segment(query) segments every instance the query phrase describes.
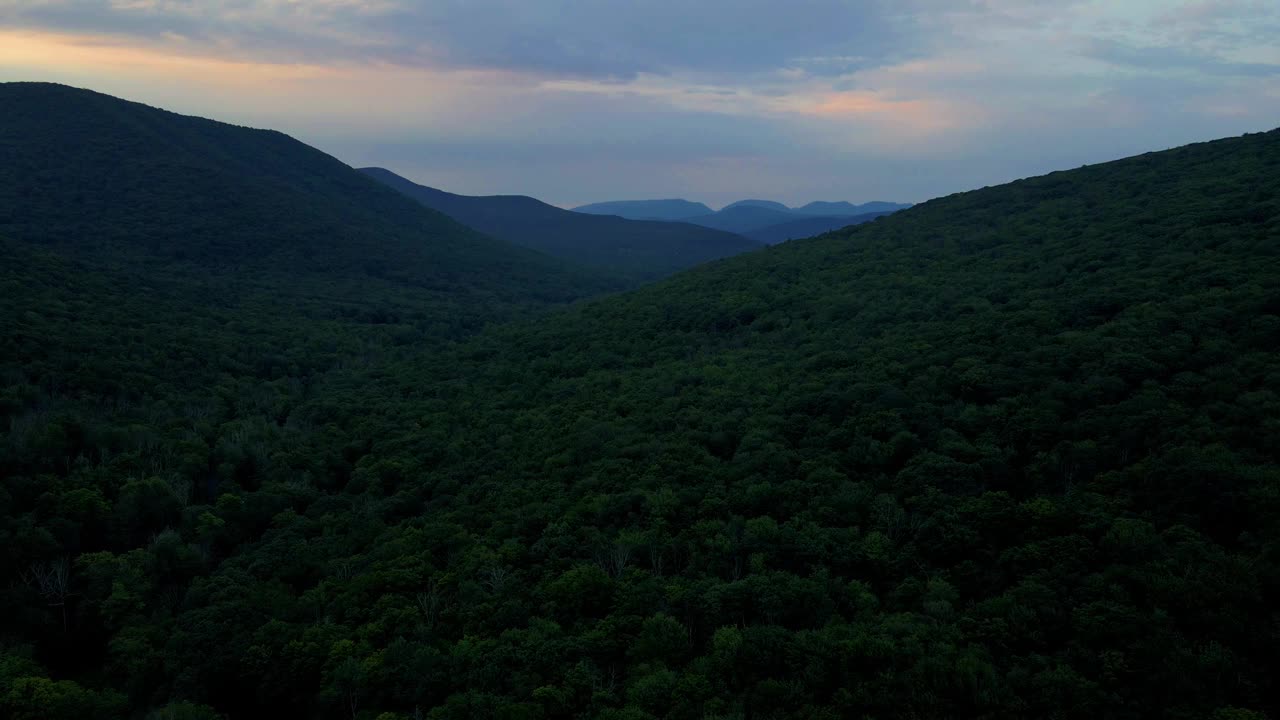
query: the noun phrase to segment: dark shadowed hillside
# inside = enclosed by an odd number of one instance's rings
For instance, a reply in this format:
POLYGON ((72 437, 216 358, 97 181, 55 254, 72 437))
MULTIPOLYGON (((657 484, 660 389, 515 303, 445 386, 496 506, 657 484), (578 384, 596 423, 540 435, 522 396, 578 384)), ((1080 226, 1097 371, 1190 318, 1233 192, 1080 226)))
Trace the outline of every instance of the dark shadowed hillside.
MULTIPOLYGON (((228 557, 212 545, 194 546, 181 539, 189 521, 226 523, 198 509, 262 489, 268 465, 283 463, 303 486, 345 486, 365 446, 353 424, 324 412, 301 412, 300 403, 325 397, 338 377, 362 377, 393 360, 436 351, 492 322, 529 314, 615 285, 540 254, 489 238, 435 213, 284 135, 184 117, 85 91, 44 84, 0 84, 0 431, 0 696, 0 718, 141 718, 166 705, 157 717, 213 718, 184 702, 168 703, 150 686, 164 662, 157 634, 124 652, 133 659, 122 665, 105 644, 127 618, 160 617, 130 599, 108 610, 99 591, 110 585, 129 595, 134 571, 120 564, 143 560, 144 548, 170 547, 176 555, 143 571, 174 599, 228 557)), ((268 527, 248 518, 235 532, 246 541, 268 527)))
MULTIPOLYGON (((1280 354, 1280 131, 1182 148, 945 198, 839 233, 782 245, 694 270, 640 291, 486 334, 437 364, 408 367, 376 392, 389 403, 405 397, 368 459, 368 483, 388 509, 411 506, 414 519, 370 532, 365 547, 309 545, 327 522, 298 520, 252 553, 307 552, 316 568, 339 556, 364 568, 332 607, 387 607, 344 625, 352 636, 386 635, 387 656, 375 640, 354 653, 364 662, 387 662, 386 708, 401 691, 424 703, 444 692, 461 706, 659 717, 1125 717, 1274 717, 1280 597, 1280 354), (439 613, 418 621, 405 571, 431 579, 439 613), (466 675, 394 680, 429 657, 466 665, 466 675), (410 419, 448 432, 449 442, 394 430, 410 419), (401 643, 382 628, 408 615, 421 625, 401 643), (424 562, 409 548, 450 543, 424 562), (502 658, 504 673, 486 672, 488 658, 502 658), (451 391, 402 394, 404 388, 443 387, 451 391)), ((310 632, 301 621, 274 641, 281 651, 310 632)), ((232 614, 236 601, 209 599, 202 612, 232 614)))
POLYGON ((569 272, 550 258, 480 235, 395 193, 327 155, 277 132, 244 128, 173 113, 66 86, 36 83, 0 83, 0 233, 14 240, 36 242, 58 252, 115 263, 183 264, 192 269, 278 275, 302 281, 367 279, 455 300, 468 295, 484 306, 565 300, 601 289, 601 281, 569 272))
POLYGON ((759 244, 736 235, 685 223, 629 220, 620 217, 567 211, 525 196, 498 196, 478 197, 458 195, 416 184, 382 168, 364 168, 362 172, 433 209, 443 213, 464 224, 498 238, 587 266, 606 270, 628 279, 645 280, 667 275, 694 265, 758 248, 759 244))

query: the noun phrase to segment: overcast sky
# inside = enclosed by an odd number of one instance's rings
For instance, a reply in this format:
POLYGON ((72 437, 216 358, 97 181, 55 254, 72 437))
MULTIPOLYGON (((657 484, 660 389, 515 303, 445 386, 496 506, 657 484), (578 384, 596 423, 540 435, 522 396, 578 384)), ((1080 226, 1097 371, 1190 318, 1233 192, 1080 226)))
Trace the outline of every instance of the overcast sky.
POLYGON ((747 196, 801 204, 810 200, 915 201, 1049 171, 1280 125, 1280 3, 1276 0, 127 0, 0 0, 0 80, 50 80, 81 86, 182 112, 285 131, 356 166, 382 165, 422 183, 466 194, 523 193, 565 206, 603 200, 684 197, 717 206, 747 196))

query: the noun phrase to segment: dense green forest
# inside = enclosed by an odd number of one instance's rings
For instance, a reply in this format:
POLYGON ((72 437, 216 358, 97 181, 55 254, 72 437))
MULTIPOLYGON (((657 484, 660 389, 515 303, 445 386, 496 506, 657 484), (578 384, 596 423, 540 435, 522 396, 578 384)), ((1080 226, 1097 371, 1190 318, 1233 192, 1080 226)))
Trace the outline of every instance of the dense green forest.
MULTIPOLYGON (((109 639, 105 626, 85 623, 81 567, 97 552, 145 548, 168 528, 184 528, 184 509, 217 501, 225 487, 254 487, 256 450, 305 435, 329 450, 306 458, 298 479, 312 476, 319 486, 341 483, 358 448, 346 430, 332 424, 309 426, 289 410, 320 392, 328 379, 460 340, 487 325, 616 288, 619 282, 481 235, 384 187, 338 161, 281 134, 185 117, 83 90, 48 84, 0 84, 0 376, 0 546, 7 548, 0 560, 0 717, 146 716, 151 704, 111 692, 99 672, 109 639), (46 611, 56 608, 60 630, 52 646, 45 635, 46 611), (114 516, 122 500, 143 515, 130 521, 114 516)), ((191 569, 210 570, 220 559, 208 555, 191 569)))
MULTIPOLYGON (((1280 131, 1182 148, 944 198, 853 228, 707 264, 646 288, 510 322, 439 327, 438 298, 411 283, 351 283, 340 297, 319 293, 311 272, 335 284, 341 271, 233 273, 183 273, 182 233, 136 263, 107 264, 101 253, 15 209, 11 174, 0 178, 0 319, 3 323, 0 532, 0 716, 19 718, 615 718, 1262 718, 1276 715, 1280 602, 1280 131), (363 316, 378 306, 398 308, 395 318, 363 316)), ((523 301, 460 296, 459 312, 498 319, 587 292, 547 265, 523 301)), ((138 213, 138 229, 99 231, 117 245, 150 227, 138 213)), ((0 124, 6 154, 16 134, 0 124)))
POLYGON ((0 236, 31 242, 103 267, 145 269, 169 275, 213 276, 229 283, 255 284, 283 294, 308 285, 300 297, 326 296, 366 305, 380 296, 412 297, 416 306, 450 310, 439 322, 474 326, 534 305, 562 302, 619 286, 593 272, 569 270, 558 260, 484 236, 389 189, 335 159, 278 132, 245 128, 176 114, 84 90, 44 83, 0 83, 0 236))
POLYGON ((705 262, 758 249, 763 242, 730 233, 687 223, 630 219, 568 211, 526 196, 464 196, 417 184, 383 168, 362 168, 362 172, 396 190, 470 227, 500 239, 601 271, 637 286, 705 262))

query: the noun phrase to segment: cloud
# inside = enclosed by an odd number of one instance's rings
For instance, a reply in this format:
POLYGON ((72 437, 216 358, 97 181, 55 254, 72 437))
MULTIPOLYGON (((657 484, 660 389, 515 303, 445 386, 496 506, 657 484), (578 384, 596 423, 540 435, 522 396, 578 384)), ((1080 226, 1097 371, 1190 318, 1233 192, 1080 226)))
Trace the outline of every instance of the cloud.
POLYGON ((1236 62, 1205 54, 1190 52, 1180 47, 1162 46, 1135 46, 1113 41, 1099 39, 1091 42, 1084 51, 1085 55, 1111 64, 1159 72, 1188 71, 1211 76, 1234 77, 1267 77, 1280 75, 1280 63, 1236 62))
POLYGON ((785 4, 769 0, 648 0, 644 3, 614 0, 435 0, 431 2, 332 0, 297 2, 286 0, 0 0, 0 26, 118 35, 162 45, 169 36, 213 48, 232 49, 271 59, 313 60, 324 57, 349 62, 385 62, 403 65, 517 71, 551 75, 626 80, 642 74, 758 72, 786 65, 791 58, 815 55, 846 58, 839 68, 846 71, 855 57, 871 61, 908 52, 909 38, 885 11, 888 0, 796 0, 785 4))
POLYGON ((306 2, 275 0, 0 0, 0 27, 112 37, 145 47, 225 56, 233 53, 246 60, 283 63, 330 62, 335 59, 375 61, 386 57, 404 42, 397 36, 375 33, 370 23, 395 8, 384 2, 359 2, 352 0, 310 0, 306 2))

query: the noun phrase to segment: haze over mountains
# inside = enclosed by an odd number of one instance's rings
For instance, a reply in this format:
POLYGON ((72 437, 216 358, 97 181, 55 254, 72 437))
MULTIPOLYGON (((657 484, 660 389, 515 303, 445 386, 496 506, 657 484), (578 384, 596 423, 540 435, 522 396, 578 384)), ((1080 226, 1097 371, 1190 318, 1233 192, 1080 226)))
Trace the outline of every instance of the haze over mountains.
POLYGON ((704 204, 680 199, 669 199, 667 200, 619 201, 596 203, 573 208, 574 212, 603 215, 613 215, 636 220, 663 220, 676 221, 698 216, 711 214, 713 210, 704 204))
POLYGON ((692 262, 717 237, 727 252, 749 241, 693 225, 639 223, 561 211, 527 197, 472 198, 436 191, 373 168, 362 172, 286 136, 175 114, 62 85, 0 84, 0 600, 0 716, 17 720, 307 718, 395 719, 1072 718, 1266 720, 1280 704, 1280 130, 1203 143, 952 195, 883 216, 822 203, 806 214, 752 200, 712 214, 722 222, 774 213, 794 222, 870 222, 714 260, 627 292, 609 293, 692 262), (423 204, 471 217, 470 228, 423 204))
POLYGON ((732 203, 713 213, 704 205, 681 200, 631 201, 600 203, 575 208, 575 212, 616 215, 632 219, 647 218, 673 219, 742 235, 766 244, 814 235, 867 221, 906 208, 911 205, 877 201, 859 205, 846 202, 812 202, 800 207, 792 208, 775 201, 748 199, 732 203))
POLYGON ((756 249, 760 244, 737 235, 686 223, 637 220, 567 211, 525 196, 474 197, 458 195, 416 184, 383 168, 364 168, 362 172, 433 209, 443 213, 462 223, 500 239, 547 253, 556 257, 643 280, 657 278, 700 263, 756 249))
MULTIPOLYGON (((616 201, 590 204, 573 208, 575 212, 618 216, 633 219, 689 220, 693 218, 711 216, 717 213, 704 204, 677 199, 669 200, 616 201)), ((837 202, 815 201, 799 207, 792 208, 776 201, 749 199, 731 203, 722 208, 719 212, 742 207, 760 208, 797 216, 833 215, 838 216, 851 216, 879 212, 890 212, 907 208, 910 204, 875 201, 859 205, 843 201, 837 202)))

